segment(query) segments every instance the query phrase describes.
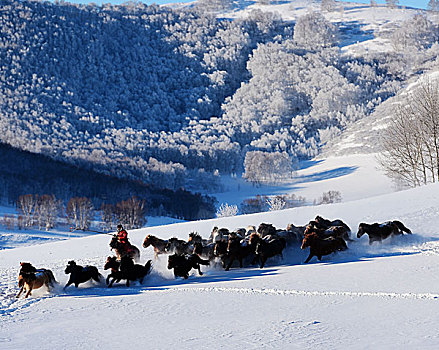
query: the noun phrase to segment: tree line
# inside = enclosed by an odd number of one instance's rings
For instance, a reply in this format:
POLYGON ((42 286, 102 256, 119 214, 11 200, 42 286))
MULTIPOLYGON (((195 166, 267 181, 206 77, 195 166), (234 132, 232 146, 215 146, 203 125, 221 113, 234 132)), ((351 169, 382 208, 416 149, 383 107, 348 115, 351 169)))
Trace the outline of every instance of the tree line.
POLYGON ((91 200, 86 197, 72 197, 64 207, 63 202, 52 195, 45 194, 41 195, 26 194, 19 197, 16 204, 19 215, 17 217, 17 227, 21 229, 26 229, 35 227, 40 230, 44 229, 48 231, 62 224, 59 219, 64 217, 71 230, 81 230, 86 231, 90 229, 93 221, 99 222, 98 226, 105 232, 115 230, 117 224, 121 224, 128 229, 142 228, 147 222, 146 216, 147 212, 146 201, 135 197, 123 200, 115 204, 104 203, 98 208, 94 208, 91 200))

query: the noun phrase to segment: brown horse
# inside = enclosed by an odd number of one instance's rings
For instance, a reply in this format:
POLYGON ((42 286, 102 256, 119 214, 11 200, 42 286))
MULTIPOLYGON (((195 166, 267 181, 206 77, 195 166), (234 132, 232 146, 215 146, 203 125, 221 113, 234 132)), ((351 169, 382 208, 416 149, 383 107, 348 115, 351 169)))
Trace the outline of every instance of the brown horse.
POLYGON ((111 248, 115 250, 118 260, 121 260, 121 258, 126 256, 132 259, 137 263, 140 259, 140 252, 138 248, 133 245, 129 243, 127 244, 123 244, 119 242, 118 238, 115 234, 109 244, 111 248))
POLYGON ((315 233, 311 233, 306 235, 302 242, 301 249, 305 249, 310 246, 310 253, 308 257, 305 261, 307 264, 313 256, 317 256, 318 260, 321 260, 322 256, 330 254, 337 251, 342 251, 348 249, 345 241, 340 237, 335 237, 323 238, 315 233))
POLYGON ((146 248, 150 246, 150 245, 153 247, 155 260, 156 259, 158 259, 158 255, 161 254, 165 254, 166 252, 165 248, 169 241, 158 238, 155 236, 151 235, 147 235, 143 242, 143 247, 146 248))
POLYGON ((42 288, 40 287, 46 286, 47 289, 50 290, 50 288, 54 286, 55 279, 52 279, 53 273, 49 270, 39 272, 24 272, 20 273, 19 278, 19 286, 21 286, 20 290, 16 297, 19 298, 24 289, 26 290, 25 297, 26 298, 31 294, 32 290, 42 288))
POLYGON ((357 238, 360 238, 363 234, 368 234, 369 238, 369 244, 371 245, 374 241, 380 242, 384 239, 388 238, 390 236, 400 235, 404 232, 411 234, 412 232, 399 221, 389 221, 381 224, 377 223, 372 224, 360 223, 359 228, 357 234, 357 238))

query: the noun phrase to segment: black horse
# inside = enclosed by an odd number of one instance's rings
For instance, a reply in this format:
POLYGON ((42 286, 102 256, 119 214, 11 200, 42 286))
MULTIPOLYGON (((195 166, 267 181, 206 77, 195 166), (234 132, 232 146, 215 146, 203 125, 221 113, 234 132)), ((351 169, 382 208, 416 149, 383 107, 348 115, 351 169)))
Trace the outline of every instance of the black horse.
POLYGON ((260 239, 256 246, 256 256, 261 263, 260 268, 263 268, 268 258, 278 255, 283 259, 282 253, 286 246, 286 239, 282 238, 277 238, 270 240, 260 239))
POLYGON ((142 284, 145 277, 150 273, 152 266, 152 262, 150 259, 144 266, 139 264, 135 264, 131 258, 124 256, 119 263, 115 257, 108 257, 104 269, 106 270, 111 268, 111 272, 109 276, 107 276, 106 282, 108 287, 112 287, 114 282, 120 282, 120 280, 126 280, 126 286, 129 287, 130 281, 134 281, 138 280, 142 284), (110 278, 114 278, 110 281, 110 278))
POLYGON ((210 264, 208 260, 201 259, 197 254, 182 255, 174 254, 168 257, 168 270, 174 269, 174 277, 182 277, 186 280, 189 276, 189 273, 192 268, 197 269, 199 274, 203 275, 200 269, 200 265, 204 265, 208 266, 210 264))
POLYGON ((133 245, 129 243, 127 244, 123 244, 119 242, 117 235, 113 235, 113 237, 109 244, 111 248, 115 250, 118 260, 121 260, 121 258, 126 256, 132 259, 137 263, 140 259, 140 252, 138 248, 133 245))
POLYGON ((97 267, 91 266, 85 266, 85 267, 78 265, 73 261, 69 261, 65 271, 66 274, 70 274, 69 280, 65 286, 64 291, 69 285, 74 284, 76 288, 81 283, 87 282, 87 281, 92 279, 99 283, 102 276, 98 271, 97 267))
POLYGON ((376 241, 380 242, 390 236, 401 235, 405 232, 411 234, 411 230, 404 226, 404 224, 399 221, 395 220, 396 221, 389 221, 381 224, 377 223, 370 224, 362 223, 359 224, 359 228, 357 234, 357 238, 360 238, 363 234, 368 234, 369 238, 369 245, 376 241))

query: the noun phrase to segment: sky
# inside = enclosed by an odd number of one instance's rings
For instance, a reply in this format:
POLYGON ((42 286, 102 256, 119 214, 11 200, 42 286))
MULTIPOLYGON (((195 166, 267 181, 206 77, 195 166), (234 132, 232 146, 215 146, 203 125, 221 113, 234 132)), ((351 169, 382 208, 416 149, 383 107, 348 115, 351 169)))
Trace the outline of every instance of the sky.
MULTIPOLYGON (((399 0, 399 5, 404 6, 418 8, 425 9, 427 5, 429 0, 399 0)), ((99 5, 103 3, 121 4, 122 3, 127 2, 127 0, 68 0, 65 2, 82 3, 88 3, 92 2, 99 5)), ((145 3, 149 5, 154 3, 159 4, 175 3, 190 2, 194 0, 174 0, 176 1, 170 0, 142 0, 141 2, 145 3)), ((370 0, 360 0, 352 1, 352 0, 348 2, 354 2, 370 4, 370 0)), ((375 0, 379 4, 384 4, 386 0, 375 0)))

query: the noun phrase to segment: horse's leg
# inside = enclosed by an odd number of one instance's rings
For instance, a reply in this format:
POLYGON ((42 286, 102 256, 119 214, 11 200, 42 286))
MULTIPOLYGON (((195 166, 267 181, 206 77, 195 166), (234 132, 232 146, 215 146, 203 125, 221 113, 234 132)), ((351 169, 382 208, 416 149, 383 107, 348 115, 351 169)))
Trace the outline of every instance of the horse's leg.
POLYGON ((230 261, 228 265, 225 269, 226 271, 230 271, 229 270, 231 266, 234 261, 235 257, 233 255, 230 259, 230 261))
POLYGON ((73 282, 70 278, 69 280, 65 286, 64 286, 63 290, 65 291, 67 287, 71 285, 73 282))
POLYGON ((128 288, 130 286, 130 282, 128 278, 127 280, 126 285, 128 288))
POLYGON ((305 261, 304 263, 308 263, 314 255, 312 255, 314 254, 310 252, 309 256, 308 257, 305 261))
POLYGON ((260 268, 263 268, 266 262, 267 258, 266 257, 262 257, 261 259, 261 263, 260 268))
POLYGON ((108 284, 108 288, 111 288, 113 284, 116 280, 116 278, 113 278, 111 282, 108 284))
POLYGON ((239 258, 240 266, 240 268, 243 268, 243 259, 241 255, 239 258))
POLYGON ((32 288, 29 286, 29 289, 27 291, 27 293, 26 293, 24 298, 26 298, 30 295, 31 295, 32 288))
POLYGON ((197 267, 196 267, 200 276, 204 275, 203 274, 201 271, 200 265, 198 264, 197 263, 197 267))
POLYGON ((23 291, 24 289, 24 283, 21 287, 20 291, 19 292, 16 296, 16 298, 20 298, 19 297, 23 291))
POLYGON ((106 284, 109 285, 109 281, 112 276, 113 275, 109 274, 106 279, 106 284))

